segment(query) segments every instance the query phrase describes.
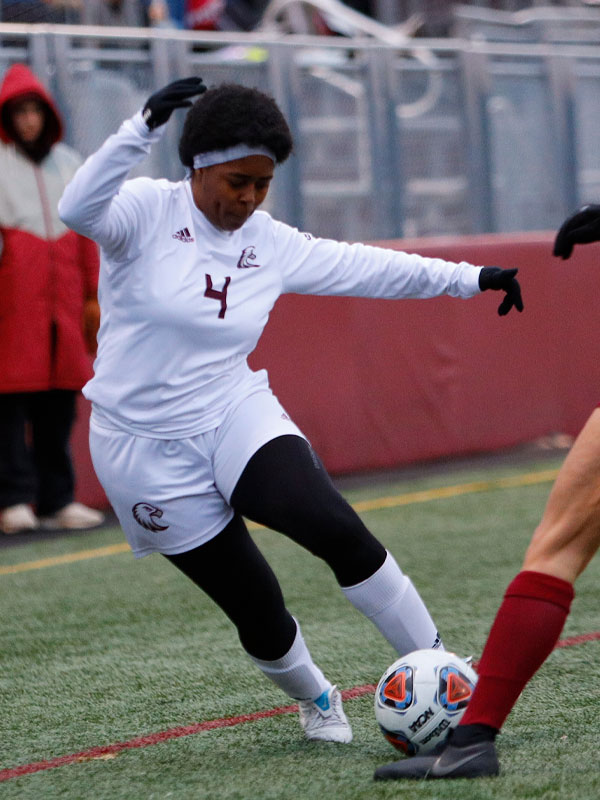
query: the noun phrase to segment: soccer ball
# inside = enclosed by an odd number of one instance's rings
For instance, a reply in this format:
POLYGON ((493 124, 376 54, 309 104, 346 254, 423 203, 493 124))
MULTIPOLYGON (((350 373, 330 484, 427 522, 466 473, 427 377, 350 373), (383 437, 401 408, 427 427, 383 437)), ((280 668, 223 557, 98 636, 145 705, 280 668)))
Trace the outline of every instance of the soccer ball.
POLYGON ((394 662, 385 672, 378 683, 375 695, 375 716, 385 738, 397 749, 410 756, 417 754, 427 754, 446 738, 450 730, 459 723, 477 682, 477 675, 471 666, 455 654, 435 649, 422 649, 410 653, 394 662))

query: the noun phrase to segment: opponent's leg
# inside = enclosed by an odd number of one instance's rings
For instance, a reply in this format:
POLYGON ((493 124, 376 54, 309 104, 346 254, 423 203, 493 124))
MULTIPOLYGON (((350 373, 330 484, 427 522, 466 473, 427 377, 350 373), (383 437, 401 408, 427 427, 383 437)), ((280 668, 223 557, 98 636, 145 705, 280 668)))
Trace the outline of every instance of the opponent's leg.
POLYGON ((400 655, 416 649, 442 646, 437 630, 422 600, 409 578, 403 574, 393 557, 368 530, 359 517, 337 490, 320 461, 306 440, 298 436, 286 435, 273 439, 263 446, 252 456, 237 483, 231 497, 231 505, 236 511, 253 520, 285 534, 323 560, 331 567, 347 598, 372 621, 400 655))
POLYGON ((329 741, 349 742, 352 737, 351 729, 342 709, 340 695, 312 660, 297 623, 287 610, 279 584, 273 572, 250 536, 241 518, 237 514, 221 533, 206 543, 190 551, 166 557, 192 580, 216 602, 236 626, 243 647, 254 664, 290 697, 300 701, 301 722, 308 738, 329 741))
POLYGON ((438 760, 424 758, 410 764, 401 762, 384 766, 376 771, 375 778, 466 777, 497 774, 498 768, 494 739, 527 683, 554 649, 567 617, 574 593, 573 583, 600 546, 600 409, 595 409, 567 456, 552 489, 541 521, 536 530, 526 554, 522 570, 509 585, 489 635, 478 667, 479 679, 467 709, 446 750, 438 760))
POLYGON ((522 570, 509 586, 487 641, 479 666, 478 685, 460 725, 484 725, 499 730, 525 685, 553 650, 564 625, 574 593, 573 583, 600 546, 600 409, 595 409, 563 463, 551 492, 541 521, 536 530, 526 554, 522 570))
POLYGON ((487 640, 478 668, 479 677, 472 697, 459 725, 450 735, 448 745, 440 756, 428 756, 391 763, 377 769, 375 779, 484 777, 498 774, 499 766, 494 743, 495 738, 526 684, 554 648, 566 619, 573 594, 572 585, 562 579, 536 572, 522 571, 509 585, 487 640))
POLYGON ((561 468, 552 489, 541 521, 535 532, 525 557, 523 569, 542 572, 573 583, 585 568, 600 546, 600 407, 593 412, 574 443, 561 468))

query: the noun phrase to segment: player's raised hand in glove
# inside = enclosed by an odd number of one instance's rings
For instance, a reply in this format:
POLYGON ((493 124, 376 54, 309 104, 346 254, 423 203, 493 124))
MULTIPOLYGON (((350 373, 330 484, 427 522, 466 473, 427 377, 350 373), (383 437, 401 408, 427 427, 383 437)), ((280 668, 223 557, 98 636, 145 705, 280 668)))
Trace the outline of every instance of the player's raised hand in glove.
POLYGON ((190 98, 203 93, 207 89, 201 78, 189 77, 172 82, 155 93, 147 101, 142 112, 144 121, 150 131, 166 123, 175 109, 193 106, 190 98))
POLYGON ((485 267, 481 269, 479 277, 479 286, 482 291, 489 290, 503 290, 506 294, 498 309, 498 314, 501 316, 507 315, 514 306, 520 313, 524 308, 522 299, 520 286, 515 277, 519 269, 502 269, 498 267, 485 267))
POLYGON ((575 244, 587 244, 600 240, 600 205, 585 205, 564 221, 557 234, 554 245, 553 254, 567 260, 571 255, 575 244))

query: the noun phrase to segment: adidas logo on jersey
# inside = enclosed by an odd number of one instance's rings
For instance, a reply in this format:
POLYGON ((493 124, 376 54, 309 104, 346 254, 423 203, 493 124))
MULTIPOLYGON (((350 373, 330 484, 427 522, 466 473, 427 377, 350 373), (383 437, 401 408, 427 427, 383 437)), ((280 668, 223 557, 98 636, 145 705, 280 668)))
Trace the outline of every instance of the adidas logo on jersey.
POLYGON ((191 235, 188 228, 186 227, 172 234, 172 239, 173 238, 185 243, 189 243, 194 242, 194 238, 191 235))

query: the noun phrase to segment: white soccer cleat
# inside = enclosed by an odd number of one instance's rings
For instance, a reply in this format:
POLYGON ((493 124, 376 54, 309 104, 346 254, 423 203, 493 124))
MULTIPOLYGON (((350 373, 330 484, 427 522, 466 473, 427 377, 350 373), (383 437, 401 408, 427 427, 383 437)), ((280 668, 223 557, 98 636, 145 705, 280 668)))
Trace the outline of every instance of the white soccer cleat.
POLYGON ((62 529, 75 530, 84 530, 97 527, 104 521, 104 515, 99 511, 95 509, 89 508, 82 504, 77 502, 72 502, 53 514, 45 517, 40 517, 39 523, 45 528, 51 530, 58 530, 62 529))
POLYGON ((26 504, 17 504, 0 510, 0 531, 6 534, 13 534, 37 529, 39 526, 39 522, 30 506, 26 504))
POLYGON ((310 740, 339 742, 348 743, 352 741, 352 730, 343 709, 341 694, 334 685, 314 701, 299 701, 300 723, 306 736, 310 740))

